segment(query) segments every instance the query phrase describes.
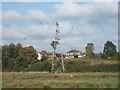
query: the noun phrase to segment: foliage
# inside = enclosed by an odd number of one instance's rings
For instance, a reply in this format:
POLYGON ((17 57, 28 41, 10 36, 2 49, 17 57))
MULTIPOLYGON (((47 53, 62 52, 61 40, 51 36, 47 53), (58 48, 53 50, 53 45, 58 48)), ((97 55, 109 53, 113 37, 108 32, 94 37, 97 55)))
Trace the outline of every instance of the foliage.
POLYGON ((87 69, 89 65, 86 61, 66 61, 65 64, 65 68, 66 72, 85 72, 87 69))
MULTIPOLYGON (((73 72, 117 72, 118 70, 118 64, 116 63, 112 63, 112 61, 108 60, 104 60, 107 62, 103 63, 104 61, 102 63, 102 59, 101 61, 97 60, 96 59, 96 63, 95 60, 67 60, 65 61, 64 62, 65 70, 66 74, 68 71, 68 73, 73 72), (94 65, 91 63, 89 62, 91 61, 95 63, 94 65)), ((24 69, 23 71, 50 71, 51 67, 51 62, 50 60, 46 60, 48 61, 40 62, 36 63, 31 66, 24 69)))
POLYGON ((106 57, 111 57, 115 55, 116 53, 116 47, 111 41, 107 41, 104 45, 104 49, 103 52, 105 56, 106 54, 106 57))
POLYGON ((19 54, 17 57, 16 61, 17 65, 17 67, 27 67, 35 63, 37 61, 36 57, 37 59, 37 53, 35 49, 31 46, 27 47, 24 47, 20 49, 19 54))
POLYGON ((56 48, 59 43, 58 41, 52 41, 51 46, 54 48, 52 49, 56 49, 56 48))
POLYGON ((94 48, 94 44, 92 43, 87 43, 87 45, 85 49, 86 49, 86 53, 88 57, 89 57, 93 56, 94 52, 93 54, 94 48))
POLYGON ((89 67, 89 73, 90 71, 93 72, 118 72, 118 64, 98 64, 100 65, 96 65, 89 67))
POLYGON ((2 45, 2 65, 3 69, 7 68, 8 66, 8 45, 4 45, 3 47, 2 45))
MULTIPOLYGON (((5 71, 37 71, 50 71, 51 67, 51 60, 46 56, 42 56, 41 62, 40 60, 38 63, 37 57, 37 53, 35 49, 31 46, 27 47, 23 47, 20 43, 16 44, 10 43, 12 44, 7 45, 3 45, 2 48, 2 70, 5 71)), ((102 63, 98 65, 91 65, 91 63, 96 63, 95 60, 96 59, 100 58, 99 59, 98 62, 102 62, 103 61, 102 57, 103 59, 104 57, 104 61, 107 61, 109 55, 110 56, 112 57, 108 60, 111 62, 113 60, 118 60, 120 56, 120 53, 117 53, 116 50, 116 46, 111 42, 107 41, 104 48, 104 53, 96 54, 93 52, 94 48, 94 44, 92 43, 88 43, 86 47, 86 51, 89 58, 86 59, 88 60, 85 60, 86 58, 81 59, 77 58, 79 56, 75 56, 76 58, 72 60, 66 60, 65 62, 65 66, 66 72, 94 72, 98 71, 102 72, 113 72, 117 71, 117 64, 102 64, 102 63), (94 59, 94 60, 91 60, 91 58, 94 59), (112 55, 111 53, 112 51, 112 55)))
POLYGON ((33 64, 33 65, 28 67, 22 70, 25 71, 50 71, 51 69, 51 63, 48 61, 40 62, 39 60, 37 63, 33 64))
POLYGON ((0 72, 2 69, 2 46, 0 46, 0 72))
POLYGON ((17 44, 11 43, 8 45, 3 45, 2 48, 2 70, 5 71, 17 71, 23 69, 24 67, 28 67, 27 66, 32 64, 36 62, 36 60, 35 60, 37 56, 36 51, 32 46, 27 47, 23 47, 20 43, 17 44))
POLYGON ((23 46, 19 43, 15 45, 16 44, 10 43, 12 44, 2 46, 2 68, 3 70, 7 70, 11 71, 15 69, 15 59, 17 58, 19 51, 22 47, 23 46))

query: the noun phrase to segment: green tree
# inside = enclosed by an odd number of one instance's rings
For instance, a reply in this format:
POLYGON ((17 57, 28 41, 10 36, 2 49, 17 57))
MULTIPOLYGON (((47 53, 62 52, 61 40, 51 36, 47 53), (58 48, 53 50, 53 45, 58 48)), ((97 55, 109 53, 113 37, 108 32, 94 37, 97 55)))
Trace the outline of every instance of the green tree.
POLYGON ((104 45, 104 47, 103 54, 107 56, 107 57, 111 57, 115 55, 116 55, 117 51, 116 50, 116 45, 114 45, 111 41, 107 41, 104 45))
POLYGON ((27 67, 36 62, 37 61, 36 57, 37 59, 37 53, 35 49, 31 46, 27 47, 24 47, 20 49, 18 57, 17 56, 16 62, 17 68, 21 68, 22 66, 22 68, 27 67))
POLYGON ((0 44, 0 73, 2 69, 2 46, 0 44))
POLYGON ((19 54, 20 49, 22 48, 22 44, 18 43, 19 44, 16 44, 14 51, 14 57, 16 58, 19 54))
POLYGON ((20 48, 22 48, 22 45, 19 43, 15 45, 14 43, 10 43, 9 45, 3 45, 2 48, 2 67, 3 71, 6 70, 13 71, 15 69, 15 65, 16 63, 15 62, 16 58, 18 55, 20 48))
POLYGON ((9 50, 8 48, 9 58, 14 58, 15 51, 14 53, 15 49, 15 44, 11 43, 10 45, 9 43, 9 50))
POLYGON ((86 53, 88 57, 92 57, 94 53, 93 50, 94 52, 94 44, 92 43, 87 43, 86 49, 86 53))
POLYGON ((6 70, 4 69, 8 68, 8 61, 9 55, 8 51, 9 47, 8 45, 4 45, 3 47, 2 45, 2 70, 6 70))

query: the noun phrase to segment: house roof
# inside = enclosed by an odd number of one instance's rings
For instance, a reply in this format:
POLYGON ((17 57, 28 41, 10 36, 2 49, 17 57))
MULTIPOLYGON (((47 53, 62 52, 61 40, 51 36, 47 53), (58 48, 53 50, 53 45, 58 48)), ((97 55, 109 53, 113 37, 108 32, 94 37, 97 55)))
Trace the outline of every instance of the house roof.
POLYGON ((86 55, 85 51, 84 53, 81 53, 81 55, 86 55))
POLYGON ((42 52, 37 52, 43 55, 46 54, 48 54, 47 51, 40 51, 42 52))
POLYGON ((76 52, 83 53, 77 50, 73 49, 67 52, 68 53, 78 53, 76 52))

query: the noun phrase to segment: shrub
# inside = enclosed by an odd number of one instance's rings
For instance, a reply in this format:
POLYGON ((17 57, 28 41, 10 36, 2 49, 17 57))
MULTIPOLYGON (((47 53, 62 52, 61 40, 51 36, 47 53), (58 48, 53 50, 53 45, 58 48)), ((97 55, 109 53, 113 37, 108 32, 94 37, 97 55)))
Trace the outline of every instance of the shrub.
POLYGON ((31 66, 24 69, 22 70, 25 71, 50 71, 51 67, 51 65, 50 61, 43 61, 45 62, 40 62, 36 63, 31 66))
MULTIPOLYGON (((103 64, 91 65, 89 61, 81 60, 71 60, 73 61, 68 60, 70 61, 66 60, 64 61, 65 71, 66 72, 117 72, 118 70, 118 65, 116 64, 103 64)), ((31 66, 24 69, 22 70, 27 71, 50 71, 51 69, 51 64, 50 60, 48 60, 41 62, 39 60, 39 62, 32 65, 31 66)))
POLYGON ((100 65, 95 65, 90 67, 89 70, 89 71, 94 72, 117 72, 118 70, 118 65, 116 64, 98 64, 100 65))
POLYGON ((83 72, 87 71, 87 70, 89 66, 89 64, 84 62, 85 61, 67 61, 69 62, 65 62, 65 66, 66 72, 83 72))

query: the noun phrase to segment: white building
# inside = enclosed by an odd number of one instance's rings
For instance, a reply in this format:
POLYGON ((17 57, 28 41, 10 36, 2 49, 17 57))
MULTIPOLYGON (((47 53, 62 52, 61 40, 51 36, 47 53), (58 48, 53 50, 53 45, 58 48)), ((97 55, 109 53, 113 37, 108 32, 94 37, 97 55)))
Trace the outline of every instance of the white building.
POLYGON ((37 59, 40 60, 41 60, 41 59, 43 55, 46 56, 48 55, 47 51, 43 50, 45 51, 42 51, 37 53, 38 55, 37 59))
POLYGON ((65 54, 65 58, 76 58, 74 57, 78 58, 81 58, 85 56, 86 56, 86 54, 74 49, 69 51, 65 54))
POLYGON ((41 60, 42 54, 41 56, 40 52, 37 53, 38 55, 37 59, 40 60, 41 60))

